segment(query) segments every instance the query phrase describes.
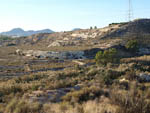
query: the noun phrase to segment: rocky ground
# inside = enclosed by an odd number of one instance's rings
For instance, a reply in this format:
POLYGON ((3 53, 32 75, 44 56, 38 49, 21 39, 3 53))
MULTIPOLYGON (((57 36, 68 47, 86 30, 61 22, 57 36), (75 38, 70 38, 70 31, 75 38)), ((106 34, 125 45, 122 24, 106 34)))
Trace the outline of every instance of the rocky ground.
POLYGON ((0 59, 0 112, 3 113, 108 113, 149 113, 150 103, 149 95, 150 79, 150 48, 149 44, 150 40, 150 19, 142 19, 127 23, 114 23, 104 28, 88 29, 48 34, 38 34, 27 37, 23 37, 11 40, 0 40, 0 50, 1 54, 0 59), (118 52, 117 56, 121 62, 117 63, 109 63, 105 66, 97 65, 94 59, 97 52, 100 51, 104 51, 109 49, 114 47, 118 52), (135 52, 126 50, 126 43, 131 40, 137 40, 138 44, 138 50, 135 52))

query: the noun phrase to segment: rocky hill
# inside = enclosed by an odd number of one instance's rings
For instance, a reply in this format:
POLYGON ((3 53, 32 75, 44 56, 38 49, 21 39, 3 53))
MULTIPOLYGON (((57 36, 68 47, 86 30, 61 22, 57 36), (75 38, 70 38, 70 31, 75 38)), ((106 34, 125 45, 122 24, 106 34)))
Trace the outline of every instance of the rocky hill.
POLYGON ((109 47, 121 44, 123 44, 128 40, 134 39, 136 38, 141 44, 149 46, 150 40, 149 35, 150 37, 150 19, 138 19, 127 23, 129 22, 121 23, 113 23, 108 26, 103 28, 89 29, 81 29, 73 31, 63 32, 57 32, 49 34, 50 33, 42 33, 36 34, 29 36, 21 38, 7 42, 5 45, 23 45, 28 47, 31 46, 36 49, 41 48, 39 49, 43 48, 47 50, 48 49, 59 47, 83 47, 99 48, 102 49, 109 48, 109 47))
MULTIPOLYGON (((20 41, 24 44, 32 44, 37 45, 35 44, 40 44, 44 43, 45 47, 71 46, 89 46, 98 45, 102 44, 103 40, 113 39, 113 42, 114 42, 118 41, 116 39, 122 40, 122 37, 130 38, 133 37, 141 37, 141 39, 146 36, 147 38, 150 34, 150 19, 140 19, 127 23, 114 23, 109 25, 109 26, 102 28, 92 29, 88 29, 78 30, 66 32, 60 32, 49 34, 36 34, 28 37, 20 41)), ((104 44, 102 45, 107 45, 108 44, 104 44)), ((110 41, 111 42, 112 44, 112 41, 110 41)))

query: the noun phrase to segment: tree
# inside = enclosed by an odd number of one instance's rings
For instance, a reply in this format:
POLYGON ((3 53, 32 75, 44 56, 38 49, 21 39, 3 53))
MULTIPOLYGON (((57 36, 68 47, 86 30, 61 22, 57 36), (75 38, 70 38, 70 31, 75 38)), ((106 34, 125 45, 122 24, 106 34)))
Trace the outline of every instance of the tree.
POLYGON ((95 26, 94 29, 97 29, 97 26, 95 26))
POLYGON ((136 52, 138 49, 138 42, 135 40, 131 40, 129 41, 128 41, 126 45, 125 44, 126 49, 130 51, 131 52, 136 52))
POLYGON ((97 64, 107 65, 105 64, 109 63, 113 63, 116 62, 118 58, 117 57, 117 50, 115 48, 111 48, 111 49, 103 51, 100 51, 96 54, 95 59, 97 64))

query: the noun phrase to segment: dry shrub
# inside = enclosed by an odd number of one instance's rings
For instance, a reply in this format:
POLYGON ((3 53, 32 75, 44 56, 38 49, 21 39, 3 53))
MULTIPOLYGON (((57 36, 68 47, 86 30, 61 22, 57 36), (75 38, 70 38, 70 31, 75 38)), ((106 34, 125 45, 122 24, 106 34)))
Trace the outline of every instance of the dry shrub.
POLYGON ((58 104, 59 103, 55 104, 48 103, 50 104, 45 104, 43 105, 43 109, 44 113, 70 113, 74 112, 73 105, 72 107, 69 103, 65 102, 60 103, 58 104))
POLYGON ((9 102, 4 111, 4 113, 40 113, 41 105, 38 103, 30 103, 23 99, 19 99, 15 98, 11 100, 10 103, 9 102))
POLYGON ((0 87, 1 96, 2 95, 8 95, 12 93, 17 94, 15 93, 22 92, 22 89, 20 85, 18 84, 1 84, 4 85, 0 87))
POLYGON ((68 103, 64 102, 66 103, 54 104, 45 104, 44 107, 44 113, 116 113, 116 111, 117 107, 109 104, 110 103, 105 102, 102 102, 94 100, 92 101, 88 101, 82 104, 79 104, 77 103, 73 106, 68 103))
POLYGON ((132 86, 129 91, 121 91, 120 89, 120 91, 117 89, 112 91, 111 94, 111 99, 112 103, 119 106, 118 111, 117 109, 117 113, 149 113, 150 111, 150 101, 148 100, 147 99, 143 94, 143 93, 140 92, 136 89, 138 89, 136 85, 137 84, 131 84, 132 86))
POLYGON ((88 100, 92 100, 104 94, 103 90, 102 90, 99 88, 92 86, 94 87, 87 87, 82 89, 78 91, 71 92, 65 95, 62 99, 65 101, 76 103, 77 102, 83 102, 88 100))
POLYGON ((129 70, 130 67, 126 64, 125 63, 121 64, 120 64, 118 68, 116 69, 121 72, 125 72, 125 71, 129 70))
POLYGON ((125 78, 132 81, 132 80, 136 80, 137 78, 136 72, 133 70, 129 70, 131 71, 127 71, 125 75, 125 78))

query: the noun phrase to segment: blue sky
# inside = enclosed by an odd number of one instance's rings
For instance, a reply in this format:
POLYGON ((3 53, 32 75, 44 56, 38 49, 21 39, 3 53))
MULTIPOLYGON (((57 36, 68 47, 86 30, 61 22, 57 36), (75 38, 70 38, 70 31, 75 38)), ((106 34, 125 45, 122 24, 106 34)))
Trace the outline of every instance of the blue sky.
MULTIPOLYGON (((103 27, 113 22, 118 22, 127 21, 128 1, 129 0, 0 0, 0 32, 9 30, 13 28, 20 27, 26 30, 31 30, 29 29, 37 30, 47 28, 49 28, 53 30, 58 31, 70 30, 74 28, 88 28, 91 26, 103 27)), ((132 5, 134 13, 134 18, 150 18, 150 1, 148 0, 132 0, 132 5)))

